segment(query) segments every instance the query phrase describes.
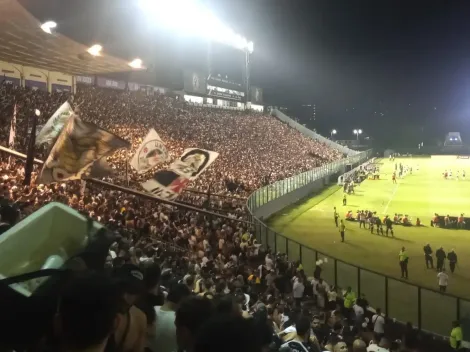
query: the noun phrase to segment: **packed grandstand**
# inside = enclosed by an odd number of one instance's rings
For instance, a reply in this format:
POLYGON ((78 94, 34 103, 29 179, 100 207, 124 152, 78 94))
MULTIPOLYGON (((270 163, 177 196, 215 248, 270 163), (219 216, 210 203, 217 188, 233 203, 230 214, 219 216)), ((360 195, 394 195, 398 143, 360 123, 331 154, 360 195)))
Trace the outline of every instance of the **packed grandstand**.
MULTIPOLYGON (((340 348, 343 342, 359 351, 375 338, 384 350, 396 351, 398 345, 411 350, 426 341, 414 330, 399 332, 392 322, 385 324, 390 335, 385 339, 369 318, 366 299, 358 299, 354 306, 361 306, 366 313, 361 317, 343 302, 343 291, 322 280, 321 274, 307 278, 300 263, 289 262, 285 255, 264 250, 257 242, 251 224, 237 220, 248 220, 244 197, 265 183, 269 183, 344 157, 338 150, 305 136, 274 117, 259 113, 218 110, 185 105, 170 97, 158 94, 151 96, 92 87, 79 87, 73 98, 73 105, 83 119, 93 122, 132 142, 132 149, 119 151, 109 158, 114 174, 105 178, 115 184, 125 184, 125 165, 150 127, 154 127, 165 142, 171 155, 177 156, 186 148, 196 146, 219 151, 220 157, 197 181, 187 187, 201 193, 187 192, 180 198, 199 207, 209 199, 210 208, 222 210, 230 217, 219 218, 173 206, 165 205, 122 192, 89 184, 83 193, 80 181, 43 185, 36 182, 40 164, 34 171, 32 185, 23 185, 24 160, 12 157, 6 153, 2 155, 2 198, 9 203, 2 206, 2 231, 49 202, 62 202, 119 233, 106 258, 105 267, 116 273, 133 269, 143 273, 143 281, 148 286, 129 304, 136 304, 135 315, 148 323, 138 347, 128 349, 172 350, 177 347, 176 330, 180 327, 168 327, 167 316, 185 316, 183 323, 198 329, 206 323, 213 329, 209 316, 223 324, 246 324, 242 321, 227 321, 215 311, 234 310, 235 315, 257 318, 248 324, 261 324, 259 336, 245 346, 243 336, 229 337, 237 341, 237 350, 259 350, 263 345, 276 350, 289 341, 300 341, 313 350, 340 348), (213 312, 192 322, 188 315, 200 313, 203 308, 213 312), (308 332, 295 331, 296 324, 308 326, 308 332), (211 304, 205 307, 203 300, 209 300, 211 304), (164 307, 154 310, 152 305, 164 307)), ((63 102, 72 98, 69 93, 52 93, 1 84, 1 138, 3 146, 8 144, 12 115, 16 108, 16 138, 14 149, 25 153, 28 140, 28 120, 38 108, 42 113, 38 124, 43 124, 63 102)), ((129 170, 130 188, 139 189, 139 182, 146 177, 129 170)), ((43 160, 48 154, 43 150, 35 155, 43 160)), ((130 324, 136 335, 140 327, 130 324)))
MULTIPOLYGON (((276 253, 265 244, 260 243, 246 203, 250 194, 261 187, 345 158, 348 150, 319 136, 309 135, 269 114, 251 110, 239 110, 197 106, 166 92, 105 88, 77 80, 73 89, 60 91, 47 86, 28 85, 18 79, 5 77, 0 84, 0 145, 5 147, 1 153, 0 236, 12 238, 23 222, 50 203, 59 202, 103 226, 85 248, 67 261, 41 288, 30 297, 18 296, 9 285, 12 281, 0 281, 0 346, 6 350, 74 350, 155 352, 192 351, 356 351, 446 351, 449 345, 417 330, 410 324, 402 325, 369 306, 367 298, 323 279, 321 261, 313 268, 304 268, 301 262, 289 260, 286 253, 276 253), (112 172, 99 178, 118 187, 77 180, 47 183, 40 180, 42 162, 35 163, 30 184, 24 184, 27 168, 24 158, 17 155, 31 153, 32 119, 36 118, 38 132, 66 101, 77 116, 129 142, 131 148, 122 148, 105 157, 112 172), (191 179, 174 203, 137 193, 147 191, 142 186, 156 171, 171 168, 170 161, 178 159, 189 147, 218 152, 218 157, 199 177, 191 179), (157 132, 168 152, 169 160, 142 174, 128 164, 151 128, 157 132), (60 275, 60 280, 53 280, 55 274, 60 275)), ((51 145, 40 145, 35 150, 34 158, 45 161, 50 157, 51 145)), ((38 244, 37 238, 48 238, 42 234, 30 233, 37 240, 25 243, 25 250, 37 251, 31 245, 48 246, 47 240, 38 244)), ((23 273, 20 268, 11 268, 10 272, 23 273)))

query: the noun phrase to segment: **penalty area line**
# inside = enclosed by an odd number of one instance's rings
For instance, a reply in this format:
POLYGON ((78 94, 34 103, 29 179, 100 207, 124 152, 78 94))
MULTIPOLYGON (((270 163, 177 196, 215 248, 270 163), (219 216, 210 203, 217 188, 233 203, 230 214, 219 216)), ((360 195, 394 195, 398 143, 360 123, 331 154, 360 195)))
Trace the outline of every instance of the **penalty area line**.
POLYGON ((397 183, 388 201, 388 202, 383 211, 383 215, 386 215, 386 213, 390 204, 396 193, 399 187, 400 183, 397 183))

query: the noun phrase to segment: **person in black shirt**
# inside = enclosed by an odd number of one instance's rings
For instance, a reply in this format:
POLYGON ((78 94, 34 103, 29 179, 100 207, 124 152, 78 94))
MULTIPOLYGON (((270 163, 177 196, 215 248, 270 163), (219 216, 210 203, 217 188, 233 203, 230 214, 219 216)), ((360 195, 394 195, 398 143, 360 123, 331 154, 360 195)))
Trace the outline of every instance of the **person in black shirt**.
POLYGON ((385 220, 386 230, 387 237, 390 230, 392 236, 394 236, 393 227, 393 223, 389 216, 387 215, 385 220))
POLYGON ((429 243, 423 247, 423 248, 425 256, 425 260, 426 266, 429 270, 429 268, 433 269, 433 261, 432 254, 433 252, 429 243))
POLYGON ((437 263, 436 268, 438 272, 442 271, 442 270, 444 267, 444 263, 446 256, 446 254, 442 247, 440 247, 436 252, 437 263))
POLYGON ((448 252, 447 258, 449 261, 449 266, 452 273, 454 273, 455 267, 457 263, 457 255, 454 250, 453 248, 449 253, 448 252))

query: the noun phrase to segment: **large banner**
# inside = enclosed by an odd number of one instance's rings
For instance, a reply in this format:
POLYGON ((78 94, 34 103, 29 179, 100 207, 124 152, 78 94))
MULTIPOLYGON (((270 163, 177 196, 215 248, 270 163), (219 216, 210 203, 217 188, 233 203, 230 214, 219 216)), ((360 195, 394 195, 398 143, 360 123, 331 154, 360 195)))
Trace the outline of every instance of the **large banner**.
POLYGON ((251 86, 251 103, 256 104, 263 105, 263 91, 261 88, 257 87, 251 86))
POLYGON ((95 81, 95 77, 93 76, 76 76, 76 83, 79 84, 90 85, 94 85, 95 81))
POLYGON ((80 179, 84 172, 96 161, 110 154, 116 150, 130 145, 128 142, 113 134, 102 129, 94 124, 82 121, 78 116, 74 115, 67 122, 44 164, 38 183, 48 184, 49 183, 80 179))
POLYGON ((141 184, 144 189, 158 197, 166 199, 174 199, 178 197, 189 183, 191 181, 195 179, 207 169, 215 160, 219 154, 215 152, 197 148, 191 148, 185 150, 180 158, 173 162, 168 169, 157 171, 151 179, 141 184))
POLYGON ((45 143, 49 143, 53 141, 57 137, 69 118, 73 115, 73 111, 69 103, 66 101, 61 105, 42 128, 37 136, 36 141, 36 145, 38 146, 45 143))
POLYGON ((184 73, 184 91, 188 93, 194 93, 204 95, 206 95, 207 89, 207 84, 205 75, 200 72, 186 71, 184 73))
POLYGON ((137 150, 130 162, 130 165, 139 173, 143 173, 148 171, 155 166, 168 160, 168 152, 163 142, 157 132, 153 129, 151 129, 137 150))
POLYGON ((225 89, 214 87, 209 86, 208 93, 209 96, 228 100, 242 101, 244 97, 244 93, 243 92, 226 89, 225 89))
POLYGON ((207 84, 210 85, 238 91, 244 91, 243 86, 242 84, 229 79, 220 75, 210 74, 208 78, 207 79, 207 84))
POLYGON ((110 88, 122 90, 126 89, 126 82, 124 81, 117 81, 110 79, 109 79, 102 77, 97 77, 97 85, 100 87, 106 88, 110 88))
POLYGON ((25 86, 30 88, 33 90, 38 90, 47 91, 47 83, 45 82, 36 81, 32 80, 25 80, 25 86))

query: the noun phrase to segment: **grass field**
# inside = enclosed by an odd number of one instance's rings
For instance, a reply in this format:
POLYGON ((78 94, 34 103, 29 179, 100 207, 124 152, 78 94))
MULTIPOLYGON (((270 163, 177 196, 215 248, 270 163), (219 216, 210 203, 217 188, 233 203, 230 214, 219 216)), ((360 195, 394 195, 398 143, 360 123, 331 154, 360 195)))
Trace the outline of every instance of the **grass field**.
POLYGON ((394 162, 384 159, 380 161, 381 180, 365 180, 356 190, 356 195, 348 195, 348 206, 342 206, 343 191, 339 186, 333 186, 307 200, 293 206, 272 217, 269 221, 269 226, 276 231, 305 245, 349 263, 397 278, 401 277, 398 262, 398 254, 402 246, 406 246, 409 256, 409 282, 433 289, 438 289, 436 272, 425 268, 423 246, 429 242, 434 252, 442 245, 446 253, 453 247, 458 255, 459 266, 449 280, 448 292, 461 297, 470 298, 470 230, 449 230, 430 227, 429 223, 434 213, 456 215, 463 213, 470 216, 470 159, 458 159, 454 156, 434 156, 430 158, 395 159, 395 162, 413 166, 413 173, 399 180, 397 185, 392 184, 391 177, 394 167, 394 162), (395 237, 379 236, 359 227, 357 222, 346 222, 346 242, 341 244, 339 234, 334 224, 333 213, 334 205, 338 208, 342 219, 348 210, 354 211, 365 209, 376 211, 380 214, 393 216, 394 213, 408 214, 414 222, 418 216, 424 226, 418 227, 394 226, 395 237), (452 169, 455 177, 456 170, 466 170, 467 180, 444 180, 442 174, 445 169, 452 169))

